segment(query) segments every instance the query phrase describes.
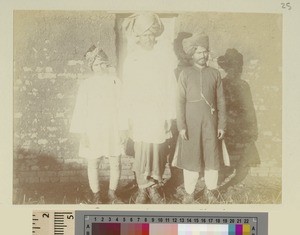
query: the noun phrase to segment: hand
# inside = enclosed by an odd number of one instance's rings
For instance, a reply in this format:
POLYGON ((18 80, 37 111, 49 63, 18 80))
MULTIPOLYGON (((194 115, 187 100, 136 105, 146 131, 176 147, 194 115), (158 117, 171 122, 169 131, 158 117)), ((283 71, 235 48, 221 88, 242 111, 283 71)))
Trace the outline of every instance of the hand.
POLYGON ((182 139, 187 140, 188 140, 187 133, 188 132, 184 129, 182 129, 179 133, 182 139))
POLYGON ((219 140, 223 139, 224 137, 225 131, 221 129, 218 129, 218 135, 217 136, 219 140))
POLYGON ((120 131, 120 141, 122 145, 125 144, 129 137, 129 135, 128 130, 124 130, 120 131))
POLYGON ((171 129, 172 121, 170 120, 166 120, 165 123, 165 132, 168 133, 171 129))

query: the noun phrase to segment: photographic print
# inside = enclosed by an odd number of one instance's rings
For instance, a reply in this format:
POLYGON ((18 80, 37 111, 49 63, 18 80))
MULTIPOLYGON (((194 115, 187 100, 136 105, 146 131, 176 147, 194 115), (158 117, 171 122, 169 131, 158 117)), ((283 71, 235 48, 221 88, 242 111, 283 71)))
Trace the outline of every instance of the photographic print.
POLYGON ((13 18, 13 63, 14 67, 13 88, 13 135, 13 204, 281 204, 282 197, 282 14, 264 13, 184 12, 155 12, 63 11, 41 11, 15 10, 13 18))

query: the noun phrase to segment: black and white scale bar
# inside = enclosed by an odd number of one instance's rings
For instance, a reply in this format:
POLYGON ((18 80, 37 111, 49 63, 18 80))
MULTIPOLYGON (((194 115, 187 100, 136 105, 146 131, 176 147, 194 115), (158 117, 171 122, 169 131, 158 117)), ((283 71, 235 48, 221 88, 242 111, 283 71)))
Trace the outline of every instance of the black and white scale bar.
POLYGON ((55 212, 54 215, 68 215, 73 214, 73 212, 55 212))

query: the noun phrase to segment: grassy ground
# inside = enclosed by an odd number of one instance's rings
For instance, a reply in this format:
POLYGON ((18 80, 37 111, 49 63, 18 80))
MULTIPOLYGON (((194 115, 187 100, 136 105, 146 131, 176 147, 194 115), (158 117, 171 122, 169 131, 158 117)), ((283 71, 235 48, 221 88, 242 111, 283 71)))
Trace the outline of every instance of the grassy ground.
MULTIPOLYGON (((253 177, 249 176, 241 183, 230 187, 225 191, 221 191, 216 194, 217 201, 212 202, 218 204, 276 204, 281 203, 281 180, 268 177, 253 177)), ((203 204, 208 203, 205 197, 203 192, 204 182, 200 181, 197 188, 196 198, 195 203, 203 204)), ((182 184, 176 190, 175 198, 182 199, 184 194, 184 189, 182 184)))
MULTIPOLYGON (((91 203, 92 195, 87 183, 48 183, 46 184, 31 184, 23 185, 14 189, 14 204, 68 204, 91 203)), ((281 178, 259 177, 247 176, 245 180, 238 184, 230 187, 225 191, 217 195, 217 200, 212 203, 225 204, 276 204, 281 203, 281 178)), ((125 203, 133 204, 137 193, 137 186, 133 181, 129 182, 121 181, 118 194, 125 203)), ((184 194, 184 189, 182 184, 176 187, 169 186, 171 185, 166 183, 163 196, 165 197, 166 204, 180 204, 184 194)), ((203 193, 204 183, 202 178, 198 182, 195 194, 195 204, 204 204, 208 203, 205 198, 203 193)), ((107 191, 108 186, 108 182, 102 182, 103 194, 107 191)), ((108 201, 104 201, 104 203, 109 203, 108 201)))

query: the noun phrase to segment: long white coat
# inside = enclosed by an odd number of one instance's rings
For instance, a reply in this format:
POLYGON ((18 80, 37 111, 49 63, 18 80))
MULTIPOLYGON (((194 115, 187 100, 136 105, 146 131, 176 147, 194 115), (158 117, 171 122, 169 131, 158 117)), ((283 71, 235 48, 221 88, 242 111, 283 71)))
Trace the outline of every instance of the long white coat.
POLYGON ((165 122, 168 120, 175 119, 176 113, 175 109, 176 83, 174 72, 174 58, 172 54, 157 50, 154 49, 150 51, 139 49, 127 56, 123 68, 123 86, 121 114, 121 129, 128 129, 128 121, 131 125, 132 131, 132 137, 135 142, 157 143, 157 144, 165 142, 166 139, 170 137, 170 133, 166 133, 165 126, 165 122))
POLYGON ((93 75, 80 84, 70 128, 70 132, 82 134, 83 138, 80 145, 79 152, 79 156, 90 159, 91 158, 95 158, 103 156, 117 156, 121 154, 118 121, 118 112, 120 88, 120 81, 115 76, 109 75, 93 75))

